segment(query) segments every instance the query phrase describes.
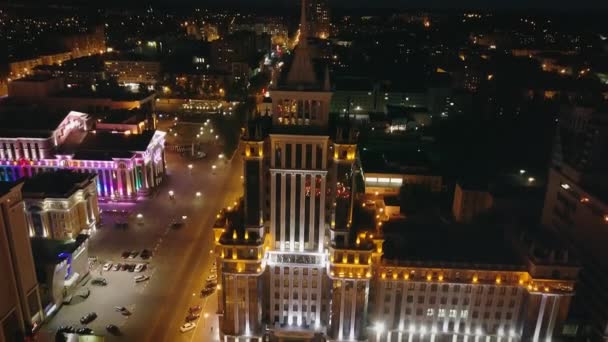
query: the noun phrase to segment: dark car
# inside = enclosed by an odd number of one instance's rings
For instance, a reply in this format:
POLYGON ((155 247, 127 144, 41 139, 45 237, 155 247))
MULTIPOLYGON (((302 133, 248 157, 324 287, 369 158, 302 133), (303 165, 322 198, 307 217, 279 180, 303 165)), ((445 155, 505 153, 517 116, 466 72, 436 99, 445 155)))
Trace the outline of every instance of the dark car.
POLYGON ((136 267, 136 265, 134 264, 129 264, 128 269, 126 269, 130 272, 134 272, 136 267))
POLYGON ((131 251, 129 257, 129 258, 134 259, 132 258, 136 258, 139 253, 138 251, 131 251))
POLYGON ((119 271, 121 269, 122 265, 123 264, 118 263, 116 264, 112 267, 113 272, 114 271, 119 271))
POLYGON ((91 335, 95 332, 91 329, 86 327, 81 327, 76 330, 76 333, 80 335, 91 335))
POLYGON ((201 291, 201 295, 202 297, 206 297, 210 295, 214 292, 213 289, 206 288, 202 290, 201 291))
POLYGON ((130 251, 125 251, 121 254, 122 258, 126 258, 125 259, 129 257, 131 253, 130 251))
POLYGON ((195 306, 189 308, 189 313, 197 313, 201 311, 201 306, 199 305, 195 306))
POLYGON ((185 319, 186 322, 189 322, 194 321, 200 317, 200 314, 192 314, 192 313, 188 315, 185 319))
POLYGON ((57 333, 73 333, 77 330, 72 326, 60 326, 57 331, 57 333))
POLYGON ((125 264, 127 263, 123 264, 121 270, 123 271, 127 271, 129 268, 129 264, 125 264))
POLYGON ((91 283, 92 285, 105 286, 108 284, 106 279, 104 278, 95 278, 91 280, 91 283))
POLYGON ((149 259, 152 255, 150 251, 146 249, 145 249, 141 251, 140 256, 143 259, 149 259))
POLYGON ((87 314, 80 319, 81 324, 87 324, 91 322, 97 318, 97 314, 95 312, 91 312, 87 314))
POLYGON ((111 334, 116 335, 120 334, 120 330, 119 329, 116 325, 112 324, 110 324, 106 326, 106 330, 111 333, 111 334))

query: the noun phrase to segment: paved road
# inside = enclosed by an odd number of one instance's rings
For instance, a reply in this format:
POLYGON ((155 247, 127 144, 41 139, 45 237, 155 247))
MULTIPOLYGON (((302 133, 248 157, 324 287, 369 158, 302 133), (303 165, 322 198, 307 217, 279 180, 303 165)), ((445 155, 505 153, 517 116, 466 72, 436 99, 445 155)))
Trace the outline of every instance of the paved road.
MULTIPOLYGON (((77 325, 79 317, 90 311, 96 311, 99 317, 89 325, 97 334, 106 335, 107 341, 192 341, 196 335, 197 341, 213 341, 210 324, 216 324, 213 333, 217 334, 217 320, 215 313, 217 306, 215 295, 206 300, 200 299, 198 295, 213 261, 213 256, 209 253, 213 245, 212 225, 218 210, 242 195, 242 162, 239 152, 232 162, 225 163, 217 159, 220 147, 207 145, 208 159, 188 161, 173 153, 167 153, 168 178, 152 198, 135 204, 115 204, 105 205, 106 211, 103 215, 104 224, 90 239, 89 255, 98 257, 99 261, 124 262, 120 255, 122 251, 147 249, 154 250, 154 256, 149 261, 149 268, 143 273, 152 276, 148 282, 135 284, 133 280, 134 273, 109 271, 102 274, 110 284, 104 288, 87 285, 91 290, 91 296, 82 302, 64 306, 41 330, 41 340, 48 340, 59 325, 77 325), (184 334, 179 333, 179 326, 183 323, 188 307, 197 304, 204 307, 197 329, 184 334), (109 209, 126 210, 130 212, 129 228, 124 230, 113 228, 113 222, 118 219, 109 209), (119 337, 109 336, 105 331, 106 324, 114 324, 120 327, 123 335, 119 337), (187 215, 186 224, 181 229, 169 229, 170 223, 183 215, 187 215), (124 317, 114 311, 113 306, 124 306, 133 312, 131 316, 124 317), (174 190, 175 196, 173 200, 168 197, 168 190, 174 190), (143 220, 136 219, 136 213, 142 213, 143 220), (216 171, 212 172, 212 164, 218 165, 216 171), (193 169, 188 169, 187 164, 193 164, 193 169), (198 198, 195 192, 202 192, 198 198)), ((99 277, 99 266, 91 273, 99 277)))

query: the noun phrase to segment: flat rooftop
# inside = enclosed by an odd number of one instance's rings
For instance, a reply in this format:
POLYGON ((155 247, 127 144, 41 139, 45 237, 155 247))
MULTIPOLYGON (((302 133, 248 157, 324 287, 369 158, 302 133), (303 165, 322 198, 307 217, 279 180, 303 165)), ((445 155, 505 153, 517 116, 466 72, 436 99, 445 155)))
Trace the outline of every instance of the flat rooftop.
POLYGON ((25 77, 13 80, 12 82, 46 82, 50 80, 56 79, 58 78, 47 74, 32 74, 34 75, 25 76, 25 77))
POLYGON ((436 164, 432 159, 426 144, 414 142, 410 144, 399 143, 384 147, 367 147, 359 149, 359 154, 361 159, 364 172, 369 173, 383 173, 406 174, 431 174, 436 164))
POLYGON ((3 196, 11 191, 11 189, 15 187, 18 183, 16 182, 14 182, 0 181, 0 197, 3 196))
POLYGON ((0 109, 0 136, 5 137, 19 137, 24 136, 46 138, 52 133, 67 116, 67 112, 58 112, 50 111, 46 108, 38 107, 12 107, 0 109))
POLYGON ((74 172, 69 170, 61 170, 53 172, 46 172, 38 174, 31 178, 26 179, 22 190, 24 197, 33 198, 31 197, 40 198, 50 197, 59 198, 67 198, 83 187, 94 178, 94 174, 74 172))
POLYGON ((129 109, 117 109, 115 110, 108 111, 106 115, 101 119, 100 123, 121 124, 135 124, 145 119, 146 114, 144 111, 135 109, 127 110, 129 109))
POLYGON ((72 97, 77 98, 109 98, 115 101, 140 101, 145 99, 154 94, 154 92, 146 90, 142 92, 133 92, 123 87, 116 87, 108 88, 100 87, 95 90, 91 89, 91 87, 73 87, 71 88, 66 88, 60 92, 52 96, 55 97, 64 97, 68 98, 72 97))
POLYGON ((132 134, 128 135, 122 134, 116 134, 108 132, 100 132, 88 134, 80 146, 81 149, 86 150, 109 150, 132 151, 145 151, 152 139, 156 131, 145 131, 140 134, 132 134))
POLYGON ((387 222, 383 227, 385 237, 384 248, 384 259, 398 263, 445 264, 460 265, 471 265, 482 268, 492 268, 498 265, 520 268, 524 266, 523 260, 517 255, 501 228, 492 226, 481 226, 453 225, 440 223, 428 224, 413 224, 403 220, 387 222))

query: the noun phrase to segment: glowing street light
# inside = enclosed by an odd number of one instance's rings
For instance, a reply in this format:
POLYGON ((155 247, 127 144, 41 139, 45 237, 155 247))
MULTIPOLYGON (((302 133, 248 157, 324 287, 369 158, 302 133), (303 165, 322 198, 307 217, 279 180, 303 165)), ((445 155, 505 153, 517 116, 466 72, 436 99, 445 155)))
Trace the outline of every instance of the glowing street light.
POLYGON ((198 192, 196 192, 196 197, 201 197, 202 195, 200 191, 198 192))
POLYGON ((214 170, 218 167, 216 165, 212 165, 212 170, 214 170))
POLYGON ((376 341, 379 341, 381 336, 384 331, 385 327, 385 324, 382 322, 376 322, 374 325, 373 329, 376 331, 376 341))
POLYGON ((143 219, 143 214, 141 213, 139 213, 136 215, 137 219, 143 219))
POLYGON ((174 199, 174 192, 173 190, 169 190, 168 193, 170 199, 174 199))
POLYGON ((216 140, 219 139, 219 135, 215 135, 215 138, 216 140))
POLYGON ((189 170, 190 174, 191 173, 193 168, 193 164, 188 164, 187 166, 189 170))
POLYGON ((221 159, 223 159, 225 156, 223 153, 221 154, 219 154, 218 158, 221 159))

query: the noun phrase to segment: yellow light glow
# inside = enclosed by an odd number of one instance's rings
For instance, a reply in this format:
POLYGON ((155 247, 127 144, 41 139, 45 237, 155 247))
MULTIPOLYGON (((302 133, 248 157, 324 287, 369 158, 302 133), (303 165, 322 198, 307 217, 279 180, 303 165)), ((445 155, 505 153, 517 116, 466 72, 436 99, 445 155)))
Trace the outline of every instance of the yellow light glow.
POLYGON ((405 273, 407 274, 404 274, 404 278, 405 280, 409 280, 409 274, 405 273))
POLYGON ((237 233, 235 229, 233 232, 232 238, 234 239, 232 240, 235 240, 237 239, 237 233))
POLYGON ((381 276, 382 279, 385 279, 386 277, 386 273, 382 273, 381 276))
POLYGON ((476 275, 474 275, 472 279, 473 283, 477 283, 478 281, 478 276, 476 275))
POLYGON ((439 275, 438 278, 439 281, 443 281, 444 280, 444 276, 443 275, 439 275))
POLYGON ((249 239, 249 235, 247 229, 245 232, 245 237, 244 235, 245 240, 248 240, 249 239))
POLYGON ((496 284, 501 284, 501 278, 500 277, 496 277, 496 281, 495 279, 496 284))
POLYGON ((432 276, 430 274, 426 276, 427 281, 431 281, 432 280, 432 276))

